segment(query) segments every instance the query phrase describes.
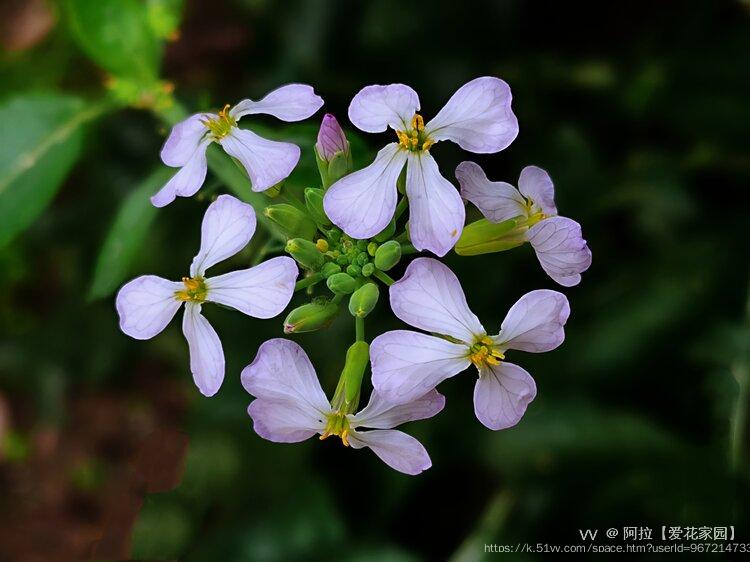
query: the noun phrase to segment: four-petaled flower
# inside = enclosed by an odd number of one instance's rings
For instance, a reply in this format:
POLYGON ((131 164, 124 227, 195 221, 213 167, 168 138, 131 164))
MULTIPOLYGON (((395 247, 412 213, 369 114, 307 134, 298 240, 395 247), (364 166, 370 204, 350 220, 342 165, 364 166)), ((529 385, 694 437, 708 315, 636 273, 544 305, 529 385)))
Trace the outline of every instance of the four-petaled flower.
POLYGON ((162 332, 184 302, 183 332, 189 344, 191 369, 195 382, 201 393, 210 397, 217 392, 224 378, 225 364, 222 346, 217 334, 201 313, 202 303, 207 302, 222 304, 256 318, 271 318, 283 311, 293 295, 298 269, 294 260, 288 257, 276 257, 251 268, 206 278, 205 273, 208 268, 236 254, 248 244, 255 231, 256 217, 252 207, 229 195, 221 195, 208 208, 202 221, 201 246, 190 267, 190 276, 178 283, 152 275, 145 275, 132 280, 121 288, 116 299, 116 306, 120 319, 120 329, 128 335, 139 340, 149 339, 162 332))
POLYGON ((167 206, 178 196, 188 197, 194 195, 204 183, 207 168, 206 151, 209 144, 216 141, 230 155, 240 162, 249 176, 254 192, 264 191, 289 176, 300 158, 299 146, 290 143, 268 140, 246 129, 238 128, 237 123, 241 117, 251 114, 268 114, 287 122, 300 121, 313 115, 323 104, 323 100, 315 94, 311 86, 300 84, 291 84, 272 91, 258 102, 246 99, 231 108, 228 104, 218 114, 204 113, 195 114, 174 126, 161 151, 162 161, 168 166, 182 168, 150 199, 155 207, 167 206))
POLYGON ((433 388, 398 405, 387 402, 374 391, 368 405, 356 414, 346 414, 334 409, 322 389, 312 364, 303 349, 293 341, 279 338, 269 340, 261 345, 254 361, 243 370, 241 378, 244 388, 256 398, 247 409, 253 420, 256 433, 267 440, 285 443, 301 442, 319 433, 321 439, 334 435, 339 436, 344 444, 356 449, 368 447, 389 466, 401 472, 412 475, 418 474, 431 466, 429 455, 419 441, 403 432, 391 429, 406 422, 429 418, 441 411, 446 399, 433 388), (363 427, 372 431, 359 431, 363 427))
POLYGON ((419 258, 410 263, 403 278, 390 287, 390 304, 395 315, 408 324, 443 337, 404 330, 389 331, 374 339, 371 346, 372 380, 376 392, 391 402, 407 402, 432 390, 442 381, 461 372, 471 364, 477 367, 479 374, 474 393, 474 405, 477 418, 488 428, 495 430, 511 427, 517 423, 536 394, 536 385, 530 374, 520 367, 504 360, 507 351, 545 352, 557 348, 564 340, 564 326, 570 311, 567 298, 557 291, 537 290, 526 294, 512 306, 502 323, 499 335, 489 336, 476 316, 470 310, 458 279, 448 267, 431 258, 419 258))
POLYGON ((465 160, 456 168, 456 176, 461 186, 461 196, 473 203, 490 222, 498 223, 511 219, 518 219, 518 227, 525 229, 523 236, 531 244, 544 271, 556 282, 567 287, 577 285, 581 280, 581 274, 591 266, 592 254, 583 238, 580 224, 569 218, 558 216, 554 198, 554 185, 548 173, 537 166, 527 166, 521 171, 517 189, 505 182, 493 182, 488 179, 480 165, 465 160))
POLYGON ((481 77, 468 82, 457 91, 435 117, 426 124, 418 113, 421 105, 417 93, 407 85, 399 84, 366 86, 353 98, 348 111, 350 121, 360 130, 371 133, 384 132, 389 126, 396 131, 397 140, 381 149, 371 165, 344 177, 330 187, 325 196, 324 209, 330 220, 355 239, 366 239, 376 235, 386 227, 394 215, 397 196, 397 181, 403 167, 407 166, 405 187, 410 207, 409 226, 411 242, 418 250, 428 250, 439 256, 445 255, 456 243, 464 226, 465 212, 462 200, 454 186, 440 174, 437 164, 428 151, 434 143, 444 140, 454 141, 465 150, 476 153, 494 153, 503 150, 514 140, 518 132, 517 120, 511 109, 511 94, 509 86, 502 80, 492 77, 481 77))

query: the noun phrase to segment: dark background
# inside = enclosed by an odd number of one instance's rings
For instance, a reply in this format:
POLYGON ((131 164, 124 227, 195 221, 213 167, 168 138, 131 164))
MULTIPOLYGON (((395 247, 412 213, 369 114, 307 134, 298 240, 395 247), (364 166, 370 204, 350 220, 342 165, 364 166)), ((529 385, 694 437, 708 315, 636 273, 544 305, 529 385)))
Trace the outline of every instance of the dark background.
MULTIPOLYGON (((440 416, 407 427, 429 449, 434 468, 415 478, 389 470, 369 452, 346 449, 332 439, 287 446, 265 442, 253 433, 238 375, 264 339, 281 336, 281 318, 261 322, 217 307, 205 307, 224 344, 228 373, 219 395, 207 400, 192 385, 179 321, 149 342, 135 342, 119 332, 111 294, 88 298, 97 256, 122 200, 156 167, 166 128, 151 112, 135 109, 112 111, 87 132, 83 153, 48 210, 0 251, 0 558, 11 560, 67 559, 99 552, 90 544, 104 534, 128 546, 134 516, 131 558, 202 560, 483 560, 485 543, 580 544, 578 528, 649 526, 657 539, 663 526, 736 526, 737 542, 750 542, 747 514, 748 459, 745 416, 750 371, 750 325, 747 216, 750 55, 747 3, 738 1, 582 3, 560 2, 273 2, 261 0, 190 0, 185 4, 179 36, 166 46, 161 76, 175 84, 175 97, 190 111, 219 107, 293 81, 313 84, 354 141, 356 160, 365 164, 390 135, 358 135, 345 117, 349 100, 363 85, 403 82, 418 90, 426 121, 464 82, 481 75, 500 76, 512 87, 521 134, 509 148, 497 155, 469 155, 444 142, 431 151, 450 180, 457 163, 468 158, 483 164, 490 178, 515 183, 522 167, 533 163, 548 170, 556 183, 559 212, 580 222, 595 259, 579 286, 564 290, 573 307, 564 346, 550 353, 514 357, 536 377, 538 396, 517 428, 493 433, 479 424, 472 412, 473 373, 467 372, 441 385, 448 405, 440 416)), ((4 2, 0 102, 33 90, 74 92, 90 100, 101 96, 105 73, 86 58, 69 29, 64 10, 38 2, 4 2)), ((529 247, 468 259, 449 254, 447 261, 461 277, 470 305, 490 331, 497 328, 509 306, 529 289, 559 288, 545 276, 529 247)), ((148 272, 175 279, 183 276, 198 246, 200 220, 211 194, 228 190, 211 175, 201 197, 180 200, 158 213, 123 280, 148 272)), ((353 327, 344 314, 329 331, 294 337, 308 351, 328 392, 332 392, 353 327)), ((314 185, 312 142, 322 112, 305 124, 285 129, 271 119, 253 121, 303 138, 303 164, 290 181, 299 186, 314 185)), ((384 300, 368 325, 369 336, 400 326, 384 300)), ((258 249, 252 246, 223 269, 247 262, 258 249)), ((3 126, 4 144, 15 133, 3 126)))

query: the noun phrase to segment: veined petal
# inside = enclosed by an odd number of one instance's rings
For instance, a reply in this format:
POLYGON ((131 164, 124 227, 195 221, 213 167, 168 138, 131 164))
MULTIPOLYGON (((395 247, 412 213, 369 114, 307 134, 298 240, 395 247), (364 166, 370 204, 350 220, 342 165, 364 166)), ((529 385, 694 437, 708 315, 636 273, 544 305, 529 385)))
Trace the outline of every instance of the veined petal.
POLYGON ((272 91, 259 101, 247 99, 241 101, 230 110, 230 116, 237 120, 248 114, 268 114, 287 122, 299 121, 307 118, 314 114, 324 103, 322 98, 315 94, 313 87, 305 84, 290 84, 278 88, 272 91))
MULTIPOLYGON (((467 346, 450 342, 438 337, 405 330, 397 330, 384 333, 373 340, 370 349, 372 381, 375 391, 383 400, 396 404, 412 403, 421 399, 441 382, 465 370, 470 364, 467 346)), ((358 416, 373 415, 365 408, 358 416)), ((373 409, 377 414, 377 408, 373 405, 373 409)))
POLYGON ((321 387, 314 369, 304 350, 295 342, 280 338, 265 341, 260 347, 254 361, 243 369, 241 376, 242 383, 247 392, 256 397, 265 400, 292 402, 313 417, 330 413, 331 407, 321 387))
POLYGON ((353 449, 369 447, 382 461, 395 470, 410 475, 416 475, 431 467, 431 460, 424 446, 415 438, 400 431, 392 430, 375 430, 363 432, 351 431, 349 435, 349 441, 353 449))
POLYGON ((508 428, 516 425, 526 411, 528 404, 536 397, 536 385, 530 374, 519 366, 503 361, 498 365, 485 368, 481 370, 475 386, 474 395, 475 413, 480 422, 490 429, 497 430, 508 428))
POLYGON ((562 285, 568 287, 576 285, 581 282, 581 273, 587 270, 593 261, 591 252, 582 236, 581 226, 575 221, 565 217, 555 216, 541 221, 529 229, 526 234, 526 238, 531 244, 543 269, 553 280, 562 285))
POLYGON ((194 381, 201 393, 208 397, 213 396, 219 389, 223 381, 225 369, 225 362, 222 345, 217 333, 201 313, 201 304, 187 302, 183 318, 183 332, 189 344, 190 358, 190 366, 194 381))
POLYGON ((403 84, 391 84, 389 85, 373 85, 365 87, 356 94, 350 104, 348 111, 350 121, 358 128, 363 131, 373 133, 385 131, 389 126, 395 130, 402 130, 408 127, 414 114, 420 109, 420 102, 417 93, 410 87, 403 84))
POLYGON ((200 250, 193 260, 190 270, 191 277, 202 276, 208 268, 234 255, 247 245, 255 231, 257 221, 254 209, 249 205, 232 196, 224 194, 219 196, 207 209, 202 222, 200 250))
POLYGON ((209 113, 200 113, 191 116, 175 125, 172 129, 163 146, 160 155, 162 160, 167 166, 176 167, 184 167, 192 157, 201 141, 203 140, 209 130, 203 122, 213 118, 218 118, 217 115, 209 113))
POLYGON ((476 336, 486 333, 478 319, 469 308, 458 278, 447 266, 432 258, 417 258, 410 263, 403 277, 389 288, 391 307, 395 315, 408 324, 426 331, 447 335, 470 344, 476 336))
POLYGON ((387 400, 376 391, 372 392, 367 406, 355 415, 348 417, 352 428, 365 427, 377 429, 389 429, 411 421, 426 419, 432 417, 441 411, 445 404, 445 397, 433 389, 417 399, 404 404, 395 404, 387 400))
POLYGON ((152 275, 145 275, 130 281, 121 288, 116 297, 116 307, 120 321, 120 329, 126 334, 138 340, 150 339, 162 331, 172 319, 182 303, 175 298, 175 292, 183 288, 183 283, 174 282, 152 275))
POLYGON ((543 169, 536 166, 526 166, 521 172, 519 179, 519 190, 521 194, 530 199, 540 207, 543 213, 549 216, 556 215, 557 211, 555 203, 555 196, 554 185, 548 173, 543 169))
POLYGON ((300 147, 291 143, 268 140, 248 130, 234 127, 229 135, 219 141, 222 146, 227 153, 238 160, 244 167, 251 181, 253 191, 258 192, 264 191, 288 177, 297 165, 300 157, 300 147))
POLYGON ((298 275, 298 269, 294 260, 286 256, 281 256, 266 261, 254 267, 209 278, 205 281, 208 292, 206 300, 231 307, 255 318, 271 318, 279 314, 285 309, 294 293, 295 282, 298 275))
POLYGON ((570 308, 567 298, 560 292, 549 290, 536 290, 528 293, 522 297, 511 307, 502 323, 500 333, 492 338, 496 344, 504 349, 512 349, 536 353, 549 351, 559 346, 564 340, 564 326, 570 314, 570 308))
POLYGON ((189 197, 195 194, 203 184, 205 179, 207 170, 206 149, 211 142, 210 139, 203 139, 194 149, 191 155, 184 165, 151 199, 153 205, 160 208, 165 206, 175 200, 176 196, 189 197))
POLYGON ((524 198, 516 188, 505 182, 493 182, 489 180, 480 166, 473 162, 465 161, 458 165, 455 172, 456 177, 461 187, 461 196, 475 205, 489 221, 499 223, 515 217, 525 215, 527 211, 524 198))
POLYGON ((459 88, 440 111, 425 127, 426 134, 435 141, 448 140, 455 142, 464 149, 476 153, 493 153, 498 152, 509 146, 518 134, 518 121, 511 108, 512 95, 508 84, 499 78, 491 77, 481 77, 471 81, 459 88))
POLYGON ((262 438, 275 442, 290 443, 303 441, 324 430, 325 424, 325 417, 315 411, 300 407, 296 402, 281 400, 257 399, 248 406, 248 413, 254 421, 254 431, 262 438))
POLYGON ((396 143, 390 143, 379 151, 373 163, 364 169, 348 174, 330 186, 324 197, 324 209, 327 216, 348 235, 357 239, 365 239, 374 236, 383 230, 392 219, 396 207, 397 191, 396 182, 406 160, 405 151, 400 150, 396 143))
POLYGON ((457 242, 463 229, 465 217, 465 210, 463 202, 455 187, 440 174, 436 161, 428 152, 421 153, 408 153, 408 159, 406 181, 406 192, 408 196, 410 211, 409 230, 411 242, 419 250, 428 250, 441 257, 445 255, 457 242))

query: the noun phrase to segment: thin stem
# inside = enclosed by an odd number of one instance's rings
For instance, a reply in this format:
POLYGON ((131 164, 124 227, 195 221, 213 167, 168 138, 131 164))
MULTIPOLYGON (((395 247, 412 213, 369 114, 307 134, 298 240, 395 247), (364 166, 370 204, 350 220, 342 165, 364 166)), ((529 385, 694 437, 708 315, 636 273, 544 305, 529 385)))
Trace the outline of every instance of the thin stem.
POLYGON ((324 279, 324 275, 321 273, 316 273, 296 282, 295 287, 295 292, 302 290, 315 284, 324 279))
POLYGON ((356 341, 365 341, 365 332, 364 317, 355 317, 355 321, 356 341))
POLYGON ((408 198, 404 195, 399 202, 395 211, 394 220, 398 220, 402 215, 408 207, 408 198))
POLYGON ((408 243, 402 243, 401 246, 401 254, 403 255, 407 255, 414 254, 419 252, 412 244, 408 243))
MULTIPOLYGON (((738 358, 734 360, 730 366, 730 370, 738 385, 738 395, 730 419, 730 466, 736 472, 741 468, 743 452, 744 439, 746 427, 748 399, 750 376, 750 359, 747 355, 747 351, 742 350, 738 358)), ((750 287, 745 311, 745 323, 750 325, 750 287)))
POLYGON ((394 282, 395 284, 395 280, 393 279, 384 272, 376 269, 373 274, 375 277, 388 286, 391 286, 394 282))
POLYGON ((403 244, 405 243, 409 243, 409 239, 408 232, 404 231, 396 237, 393 239, 403 244))

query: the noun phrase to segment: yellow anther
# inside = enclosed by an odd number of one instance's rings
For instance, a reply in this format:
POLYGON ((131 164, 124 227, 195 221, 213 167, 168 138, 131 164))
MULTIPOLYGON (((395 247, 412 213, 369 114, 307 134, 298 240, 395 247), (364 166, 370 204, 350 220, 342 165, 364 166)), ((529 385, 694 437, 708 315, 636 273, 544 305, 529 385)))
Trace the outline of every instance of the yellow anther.
POLYGON ((175 298, 180 301, 201 303, 205 301, 208 291, 203 278, 199 277, 194 278, 184 277, 181 279, 186 289, 175 292, 175 298))
POLYGON ((411 120, 408 130, 397 130, 396 133, 399 140, 399 146, 405 149, 413 152, 424 151, 428 150, 435 142, 425 134, 425 128, 424 121, 421 115, 415 114, 411 120))
POLYGON ((491 337, 485 335, 477 339, 474 344, 470 347, 468 358, 478 369, 488 365, 493 366, 499 365, 505 357, 502 352, 495 348, 495 344, 491 337))
POLYGON ((236 126, 236 121, 229 113, 230 105, 226 104, 218 113, 217 117, 201 121, 211 132, 215 140, 221 140, 229 134, 234 126, 236 126))
POLYGON ((423 117, 419 114, 415 114, 412 119, 411 121, 411 125, 412 129, 413 129, 420 132, 424 130, 424 122, 423 117))
POLYGON ((316 248, 322 253, 324 253, 328 251, 329 247, 328 241, 322 238, 321 238, 316 241, 316 248))
POLYGON ((350 431, 349 421, 345 414, 341 412, 336 412, 329 415, 327 423, 323 433, 320 435, 319 439, 323 440, 332 435, 335 435, 340 437, 345 447, 350 445, 348 438, 350 431))
POLYGON ((230 108, 230 104, 225 104, 225 106, 220 110, 218 114, 221 119, 227 119, 228 117, 228 112, 230 108))

